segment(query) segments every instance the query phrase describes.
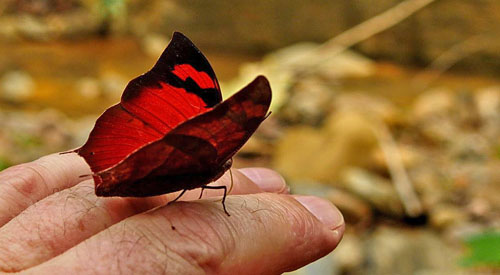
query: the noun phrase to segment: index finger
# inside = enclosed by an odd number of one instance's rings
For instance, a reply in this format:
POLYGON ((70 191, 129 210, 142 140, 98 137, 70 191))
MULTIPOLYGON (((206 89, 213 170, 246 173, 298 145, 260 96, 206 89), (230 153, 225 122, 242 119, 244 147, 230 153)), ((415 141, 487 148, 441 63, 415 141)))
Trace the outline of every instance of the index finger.
POLYGON ((83 180, 80 176, 91 173, 89 167, 84 160, 75 153, 61 154, 57 153, 45 156, 35 161, 14 166, 5 170, 0 173, 0 226, 5 224, 24 210, 31 205, 48 196, 59 191, 73 186, 83 180))

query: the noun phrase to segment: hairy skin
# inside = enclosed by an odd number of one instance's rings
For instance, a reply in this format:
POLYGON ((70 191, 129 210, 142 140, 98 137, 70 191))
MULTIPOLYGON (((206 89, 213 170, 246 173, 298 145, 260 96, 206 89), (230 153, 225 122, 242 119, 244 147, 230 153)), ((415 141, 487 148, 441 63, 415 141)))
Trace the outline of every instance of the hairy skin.
MULTIPOLYGON (((225 215, 220 201, 221 190, 206 190, 202 199, 198 200, 200 189, 187 191, 182 201, 166 205, 177 193, 145 198, 96 197, 92 180, 83 180, 78 176, 89 173, 86 163, 75 154, 62 155, 50 155, 33 162, 13 167, 0 172, 0 272, 19 272, 29 274, 117 274, 134 274, 139 273, 162 274, 276 274, 296 269, 325 255, 334 249, 342 237, 344 226, 343 218, 333 205, 319 198, 288 195, 286 184, 277 173, 269 169, 255 168, 233 170, 234 188, 225 203, 231 217, 225 215)), ((212 185, 230 185, 230 175, 226 174, 212 185)))

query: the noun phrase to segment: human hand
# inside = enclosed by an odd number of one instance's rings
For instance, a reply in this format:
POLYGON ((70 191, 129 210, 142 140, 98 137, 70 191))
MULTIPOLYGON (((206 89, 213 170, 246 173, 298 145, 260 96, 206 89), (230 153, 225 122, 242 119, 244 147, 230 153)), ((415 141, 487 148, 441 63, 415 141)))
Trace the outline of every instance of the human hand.
MULTIPOLYGON (((0 272, 10 272, 21 271, 38 274, 136 274, 154 274, 158 273, 177 274, 275 274, 296 269, 325 255, 336 247, 344 232, 344 223, 340 212, 327 201, 314 197, 288 195, 286 184, 276 172, 261 168, 233 169, 234 188, 226 200, 226 206, 231 216, 226 215, 219 200, 221 193, 216 190, 205 190, 203 200, 197 200, 200 193, 199 189, 187 191, 180 201, 167 205, 178 193, 146 198, 96 197, 92 180, 83 180, 78 176, 91 173, 87 165, 77 154, 53 154, 32 162, 9 168, 0 173, 0 272)), ((211 185, 230 185, 230 178, 227 174, 211 185)))

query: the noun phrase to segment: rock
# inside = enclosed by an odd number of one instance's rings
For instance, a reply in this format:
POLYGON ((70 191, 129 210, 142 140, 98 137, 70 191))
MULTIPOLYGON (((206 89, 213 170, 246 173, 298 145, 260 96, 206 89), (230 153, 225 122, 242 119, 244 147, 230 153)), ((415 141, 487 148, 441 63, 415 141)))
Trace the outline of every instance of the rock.
POLYGON ((4 99, 10 101, 19 103, 25 101, 31 96, 32 96, 35 88, 35 83, 31 76, 27 72, 21 71, 10 71, 1 76, 0 81, 0 96, 4 99))
POLYGON ((302 42, 277 50, 265 57, 264 62, 268 62, 271 64, 280 64, 284 70, 291 70, 295 72, 300 71, 306 68, 313 70, 313 73, 322 77, 336 79, 343 77, 364 77, 372 75, 375 68, 373 62, 369 59, 353 51, 346 50, 337 55, 325 59, 324 54, 326 53, 318 51, 319 44, 307 42, 302 42))
POLYGON ((100 94, 100 87, 99 82, 97 79, 89 77, 84 77, 80 79, 79 79, 76 84, 76 89, 79 94, 83 97, 87 99, 93 99, 97 98, 100 94))
POLYGON ((373 213, 372 208, 368 202, 356 196, 356 195, 338 188, 330 188, 326 193, 326 198, 339 208, 343 215, 346 222, 347 223, 354 228, 359 229, 365 229, 372 224, 374 217, 373 213))
MULTIPOLYGON (((401 158, 402 163, 405 168, 410 169, 421 163, 423 160, 423 152, 412 146, 406 145, 397 145, 397 149, 401 158)), ((373 153, 372 157, 373 163, 376 167, 385 171, 388 171, 386 156, 381 148, 377 148, 373 153)))
POLYGON ((128 82, 126 78, 120 74, 113 71, 106 71, 101 75, 100 80, 101 88, 105 96, 111 99, 119 99, 125 88, 128 82))
POLYGON ((336 95, 333 108, 338 112, 354 112, 363 113, 369 116, 377 119, 390 125, 399 122, 403 116, 393 103, 387 99, 358 92, 352 92, 350 93, 343 93, 336 95))
POLYGON ((58 110, 52 109, 45 109, 38 113, 39 119, 43 122, 40 125, 40 138, 44 145, 48 148, 59 150, 66 148, 71 140, 70 132, 69 134, 68 129, 68 120, 66 116, 58 110))
POLYGON ((297 126, 289 129, 277 143, 274 152, 273 167, 279 171, 287 178, 294 180, 314 180, 316 177, 318 180, 325 179, 323 180, 331 179, 337 172, 335 168, 333 170, 329 167, 319 169, 315 169, 316 163, 326 162, 330 163, 331 155, 319 153, 326 149, 322 147, 326 139, 321 135, 319 131, 311 127, 303 126, 297 126), (317 171, 310 171, 312 170, 319 170, 317 171))
POLYGON ((481 135, 477 133, 464 133, 455 135, 454 139, 450 140, 448 151, 449 157, 458 161, 485 161, 490 153, 491 144, 481 135))
POLYGON ((437 234, 431 231, 423 229, 404 229, 392 228, 385 226, 379 226, 373 233, 370 239, 365 242, 364 252, 366 257, 363 265, 358 267, 358 274, 372 274, 376 275, 391 274, 458 274, 459 271, 456 262, 458 257, 459 249, 448 244, 437 234))
POLYGON ((318 55, 319 63, 313 67, 320 67, 318 74, 326 78, 330 78, 361 77, 367 77, 373 75, 375 71, 375 66, 372 60, 360 54, 360 53, 349 50, 346 50, 339 54, 326 60, 323 57, 323 53, 318 55))
POLYGON ((427 209, 431 209, 442 201, 445 200, 449 200, 450 194, 449 190, 451 184, 451 180, 443 175, 443 169, 431 160, 424 159, 421 166, 409 170, 409 175, 422 202, 427 209))
POLYGON ((17 41, 20 39, 17 32, 17 27, 16 22, 17 24, 17 19, 13 18, 1 18, 0 16, 0 39, 6 41, 10 42, 17 41))
POLYGON ((446 116, 451 114, 455 101, 453 95, 451 91, 446 89, 434 89, 426 92, 418 97, 415 101, 412 112, 413 113, 412 117, 416 118, 417 120, 422 121, 429 119, 433 119, 438 116, 446 116))
MULTIPOLYGON (((497 141, 500 136, 500 86, 493 86, 478 91, 475 95, 475 100, 479 116, 480 116, 482 121, 480 132, 483 136, 493 141, 497 141)), ((500 149, 500 144, 498 146, 500 149)))
POLYGON ((323 81, 327 79, 331 82, 341 77, 357 77, 371 75, 374 71, 374 66, 372 61, 360 55, 350 51, 346 51, 338 55, 331 58, 325 59, 323 55, 316 51, 318 44, 305 42, 295 44, 278 50, 264 57, 261 62, 249 63, 242 66, 238 77, 234 80, 225 84, 224 90, 236 91, 241 87, 245 85, 258 75, 262 74, 269 78, 273 91, 273 101, 271 107, 272 110, 277 110, 291 98, 293 103, 301 105, 302 109, 306 108, 308 112, 314 111, 315 106, 328 104, 330 98, 331 98, 333 90, 330 83, 323 81), (304 76, 297 77, 296 73, 304 71, 304 68, 312 68, 306 70, 304 76), (293 93, 298 92, 297 98, 293 100, 293 93), (323 80, 319 81, 318 77, 323 80), (315 98, 319 94, 319 98, 315 98), (305 103, 301 102, 305 99, 305 103))
POLYGON ((377 140, 374 134, 371 121, 363 115, 352 112, 350 113, 340 113, 329 116, 325 121, 323 126, 319 129, 303 126, 291 127, 278 142, 274 154, 274 159, 273 166, 280 171, 287 177, 299 180, 306 179, 333 183, 339 176, 343 168, 350 166, 367 166, 371 161, 369 157, 377 145, 377 140))
POLYGON ((475 99, 470 90, 460 90, 455 97, 455 101, 456 103, 453 109, 453 116, 455 119, 458 127, 462 130, 477 131, 481 125, 481 117, 480 117, 475 99))
POLYGON ((27 15, 23 15, 18 18, 17 24, 17 31, 23 35, 32 39, 42 41, 46 41, 51 38, 50 31, 48 27, 44 22, 43 18, 27 15))
POLYGON ((265 75, 268 79, 270 81, 273 94, 273 99, 270 107, 271 111, 275 111, 279 110, 289 97, 289 91, 293 83, 292 72, 289 70, 281 69, 279 64, 266 64, 263 60, 263 62, 246 63, 241 66, 239 70, 239 75, 231 81, 221 83, 221 90, 224 91, 224 98, 226 98, 238 91, 252 81, 259 75, 265 75))
POLYGON ((500 86, 494 86, 485 88, 478 91, 475 95, 475 100, 479 114, 483 120, 496 119, 500 118, 500 86))
POLYGON ((479 234, 491 228, 486 228, 482 225, 477 223, 470 222, 466 222, 466 223, 457 224, 456 226, 451 227, 445 232, 444 233, 444 237, 446 240, 453 241, 459 241, 461 242, 469 237, 473 235, 479 234))
POLYGON ((434 89, 423 94, 416 99, 412 109, 411 119, 412 119, 411 123, 418 127, 422 134, 431 141, 439 144, 453 140, 459 133, 457 118, 452 115, 456 112, 455 107, 457 103, 451 91, 446 89, 434 89))
POLYGON ((332 260, 332 253, 331 253, 301 268, 291 272, 283 273, 289 275, 306 275, 327 274, 339 274, 338 267, 336 262, 332 260))
POLYGON ((468 218, 466 212, 455 205, 442 203, 435 206, 429 210, 429 216, 430 224, 437 229, 444 230, 450 227, 458 225, 466 222, 468 218))
POLYGON ((297 181, 289 180, 288 183, 293 194, 309 195, 321 197, 329 200, 341 211, 346 222, 352 228, 356 228, 362 230, 367 228, 371 224, 373 217, 371 206, 366 201, 347 191, 314 181, 310 180, 297 181))
POLYGON ((90 133, 94 126, 96 121, 97 117, 96 115, 88 115, 90 116, 85 116, 73 121, 72 122, 69 127, 71 129, 69 129, 73 136, 73 142, 72 146, 73 148, 78 147, 84 144, 88 138, 90 133))
POLYGON ((169 42, 169 38, 167 36, 160 34, 148 34, 141 40, 141 44, 144 51, 150 57, 155 59, 159 57, 162 53, 169 42))
POLYGON ((357 270, 356 269, 363 265, 364 259, 365 258, 363 244, 359 237, 355 234, 347 232, 345 232, 341 242, 337 247, 332 254, 333 260, 338 266, 340 270, 340 274, 354 274, 349 271, 357 270))
POLYGON ((355 168, 351 168, 345 170, 342 176, 343 187, 358 196, 369 202, 379 211, 390 216, 403 217, 404 213, 404 210, 399 197, 391 182, 383 178, 361 169, 355 168))
POLYGON ((492 206, 490 202, 482 198, 473 198, 469 204, 467 205, 467 209, 470 214, 477 218, 487 218, 491 212, 492 210, 492 206))
POLYGON ((500 161, 491 161, 488 163, 479 163, 466 170, 462 167, 463 174, 469 175, 470 179, 470 183, 463 192, 466 194, 470 201, 465 211, 469 210, 477 218, 481 218, 482 221, 491 224, 500 219, 500 200, 497 198, 500 193, 500 168, 500 161))
POLYGON ((311 77, 299 82, 295 85, 286 104, 286 108, 283 108, 279 113, 280 117, 289 122, 294 123, 299 123, 311 125, 317 125, 332 109, 332 103, 336 94, 336 91, 318 79, 313 77, 311 77))

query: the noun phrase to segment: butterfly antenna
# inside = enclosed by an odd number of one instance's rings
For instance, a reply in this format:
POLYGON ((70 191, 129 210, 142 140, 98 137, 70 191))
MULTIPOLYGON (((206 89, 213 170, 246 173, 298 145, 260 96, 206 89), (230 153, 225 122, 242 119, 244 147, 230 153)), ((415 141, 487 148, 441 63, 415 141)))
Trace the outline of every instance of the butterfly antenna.
MULTIPOLYGON (((229 191, 226 193, 230 194, 234 186, 234 183, 232 171, 233 170, 229 169, 230 179, 230 184, 229 191)), ((200 195, 198 199, 201 199, 202 195, 204 191, 204 189, 210 189, 205 187, 208 187, 206 186, 201 186, 202 190, 200 195)), ((221 189, 220 187, 219 189, 221 189)))
POLYGON ((58 154, 60 155, 72 153, 74 153, 78 151, 78 149, 73 149, 75 150, 72 150, 61 152, 58 154))
POLYGON ((83 178, 88 177, 94 175, 92 174, 83 174, 85 175, 80 175, 79 178, 83 178))
POLYGON ((234 186, 234 183, 232 171, 230 168, 229 170, 231 182, 230 187, 228 193, 230 194, 234 186))

